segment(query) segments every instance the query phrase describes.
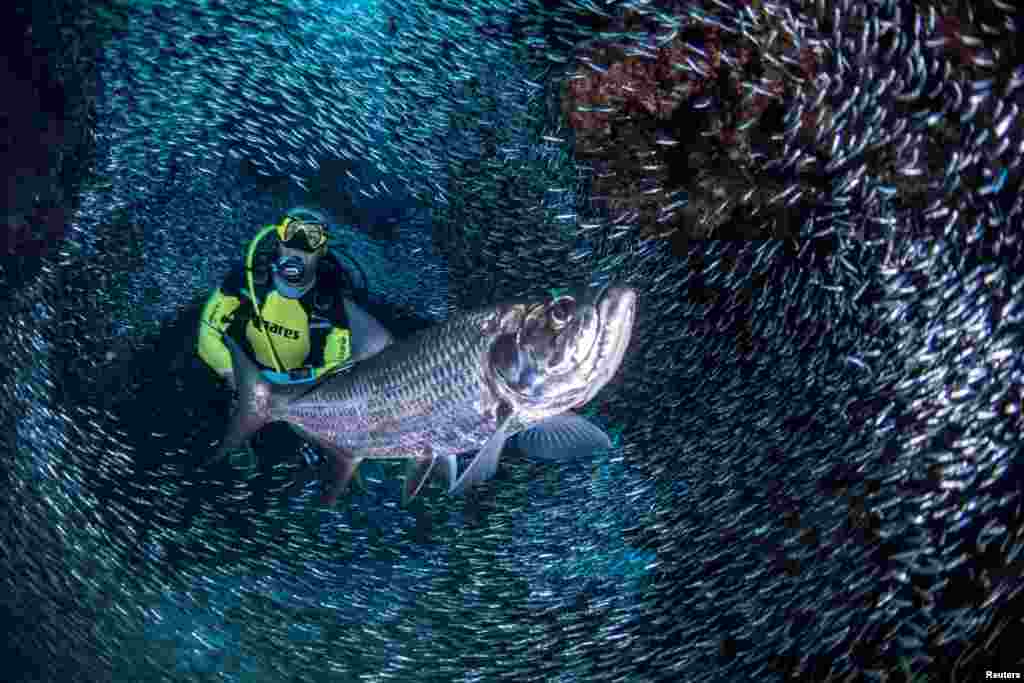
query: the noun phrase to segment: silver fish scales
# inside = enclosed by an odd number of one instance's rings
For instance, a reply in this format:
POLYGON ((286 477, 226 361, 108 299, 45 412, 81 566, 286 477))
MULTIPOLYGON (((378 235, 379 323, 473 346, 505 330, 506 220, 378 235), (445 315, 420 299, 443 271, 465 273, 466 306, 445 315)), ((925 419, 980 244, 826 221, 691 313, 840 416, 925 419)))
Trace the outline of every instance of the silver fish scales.
POLYGON ((504 440, 531 427, 541 428, 522 437, 539 457, 548 459, 575 452, 576 446, 604 447, 605 441, 588 422, 565 414, 589 401, 615 375, 629 342, 636 308, 635 290, 624 287, 597 287, 556 295, 542 301, 518 301, 456 315, 446 322, 385 348, 378 354, 324 376, 311 387, 275 386, 266 382, 235 342, 225 337, 239 373, 239 402, 219 455, 240 447, 249 436, 271 421, 283 421, 334 455, 337 477, 327 497, 332 500, 348 482, 363 458, 404 458, 412 460, 406 482, 408 499, 417 495, 439 459, 446 463, 451 491, 456 492, 493 476, 504 440), (456 454, 473 449, 482 449, 463 474, 457 477, 456 454))

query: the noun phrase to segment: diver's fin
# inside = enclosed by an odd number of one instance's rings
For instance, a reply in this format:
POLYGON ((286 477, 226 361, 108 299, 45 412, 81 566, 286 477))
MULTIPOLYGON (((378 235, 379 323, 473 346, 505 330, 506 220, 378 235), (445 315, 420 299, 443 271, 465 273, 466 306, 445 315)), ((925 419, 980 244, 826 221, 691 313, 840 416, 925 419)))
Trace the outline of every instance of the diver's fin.
POLYGON ((502 423, 477 454, 464 472, 450 487, 449 493, 456 494, 462 494, 470 487, 493 477, 496 472, 501 452, 507 438, 507 434, 505 430, 505 423, 502 423))
POLYGON ((390 332, 368 313, 350 299, 344 298, 344 307, 351 332, 352 347, 350 361, 359 362, 378 353, 394 341, 390 332))
POLYGON ((426 484, 434 467, 436 459, 433 455, 423 454, 407 460, 406 470, 402 494, 402 505, 405 506, 417 496, 426 484))
POLYGON ((549 418, 518 434, 515 438, 515 445, 528 457, 549 461, 569 461, 589 456, 595 451, 612 448, 612 442, 601 428, 582 417, 571 412, 549 418))
POLYGON ((228 428, 215 460, 240 447, 247 441, 249 437, 274 419, 271 414, 273 405, 273 391, 271 385, 262 376, 258 368, 230 335, 223 335, 223 340, 231 355, 235 384, 237 388, 237 398, 228 428))

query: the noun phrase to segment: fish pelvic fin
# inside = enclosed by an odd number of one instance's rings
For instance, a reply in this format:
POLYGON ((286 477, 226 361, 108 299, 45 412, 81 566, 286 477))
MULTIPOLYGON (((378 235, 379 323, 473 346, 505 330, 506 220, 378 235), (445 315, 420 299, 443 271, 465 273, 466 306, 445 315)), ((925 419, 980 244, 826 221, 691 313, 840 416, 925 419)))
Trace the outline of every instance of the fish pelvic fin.
POLYGON ((446 475, 449 488, 451 488, 458 479, 458 470, 457 455, 447 455, 442 457, 446 466, 446 475))
POLYGON ((340 495, 348 489, 350 483, 354 478, 358 480, 358 468, 363 458, 353 457, 350 453, 340 448, 324 446, 329 455, 328 460, 329 473, 324 478, 322 482, 322 490, 320 500, 321 505, 329 507, 334 506, 340 495))
POLYGON ((464 472, 454 482, 449 490, 449 494, 461 494, 473 486, 489 479, 496 473, 501 452, 508 436, 503 424, 496 430, 477 454, 464 472))
POLYGON ((429 453, 410 458, 407 462, 404 483, 402 491, 402 506, 407 505, 416 498, 428 482, 436 462, 436 457, 429 453))
POLYGON ((256 365, 230 335, 223 335, 224 342, 230 352, 237 397, 227 430, 218 453, 218 457, 230 451, 240 448, 254 434, 268 423, 275 420, 273 409, 276 402, 273 387, 270 382, 265 380, 256 365))

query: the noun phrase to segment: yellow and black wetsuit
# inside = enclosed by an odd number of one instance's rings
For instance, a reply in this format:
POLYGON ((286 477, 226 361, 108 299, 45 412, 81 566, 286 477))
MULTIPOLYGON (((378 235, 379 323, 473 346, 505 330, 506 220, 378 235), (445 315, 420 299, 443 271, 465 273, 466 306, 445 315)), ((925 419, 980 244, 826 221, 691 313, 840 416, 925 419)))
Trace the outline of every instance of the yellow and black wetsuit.
POLYGON ((229 274, 222 285, 208 300, 203 310, 198 339, 198 354, 221 377, 232 369, 230 355, 219 332, 230 334, 254 360, 267 369, 277 370, 273 353, 281 363, 280 371, 291 372, 294 379, 312 378, 348 360, 351 354, 351 332, 343 300, 345 280, 329 255, 320 260, 315 286, 298 299, 289 299, 276 291, 269 276, 254 285, 262 316, 273 345, 272 351, 251 303, 243 265, 239 266, 229 274))

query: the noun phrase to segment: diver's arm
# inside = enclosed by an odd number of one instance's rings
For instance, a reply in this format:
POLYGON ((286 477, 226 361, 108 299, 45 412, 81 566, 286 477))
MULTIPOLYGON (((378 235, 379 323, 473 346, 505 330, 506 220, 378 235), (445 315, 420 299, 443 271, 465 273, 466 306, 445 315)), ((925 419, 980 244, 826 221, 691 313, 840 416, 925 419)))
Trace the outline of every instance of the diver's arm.
POLYGON ((374 355, 393 342, 393 337, 379 322, 348 298, 343 298, 344 309, 347 320, 347 327, 337 326, 332 328, 326 338, 323 354, 323 365, 313 368, 313 376, 318 377, 329 370, 345 365, 351 365, 374 355))
POLYGON ((394 341, 393 337, 383 325, 349 298, 343 298, 344 307, 352 335, 349 361, 358 362, 378 353, 394 341))
POLYGON ((223 340, 222 336, 242 303, 239 298, 225 294, 222 289, 218 289, 209 298, 202 311, 198 333, 197 351, 201 359, 219 376, 233 385, 233 376, 231 356, 223 340))

